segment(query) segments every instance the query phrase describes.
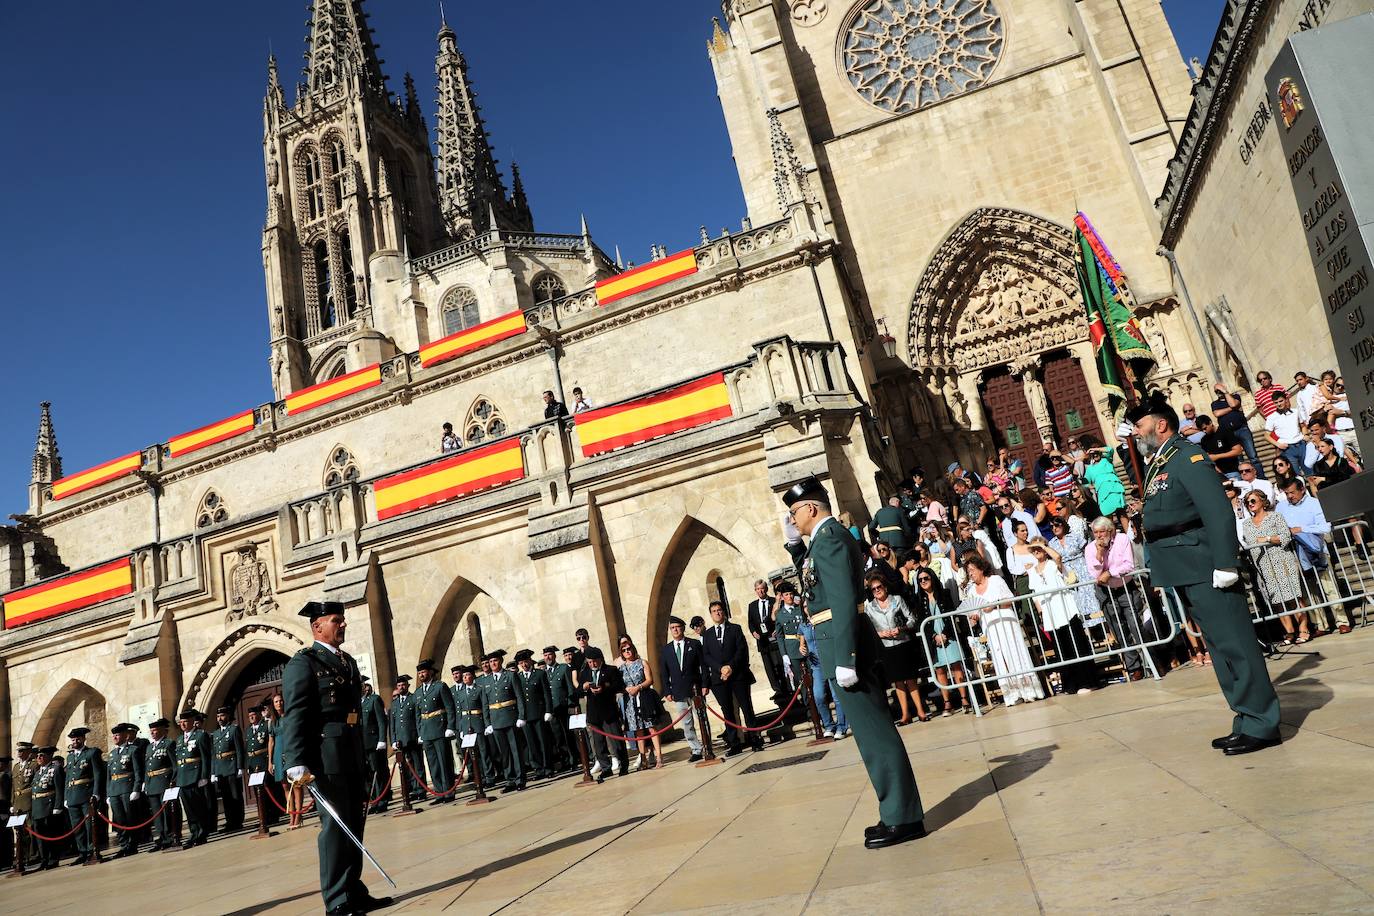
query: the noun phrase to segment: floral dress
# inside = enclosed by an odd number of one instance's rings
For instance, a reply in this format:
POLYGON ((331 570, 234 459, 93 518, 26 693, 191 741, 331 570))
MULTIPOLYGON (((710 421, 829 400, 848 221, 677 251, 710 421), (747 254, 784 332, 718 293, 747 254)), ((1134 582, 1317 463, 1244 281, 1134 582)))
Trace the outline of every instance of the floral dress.
POLYGON ((1050 541, 1051 546, 1060 554, 1066 572, 1071 570, 1079 584, 1073 594, 1076 601, 1079 615, 1086 625, 1092 625, 1091 618, 1101 613, 1096 594, 1095 581, 1088 569, 1084 555, 1086 544, 1084 536, 1080 533, 1071 531, 1063 538, 1055 538, 1050 541))
POLYGON ((1251 517, 1242 522, 1244 544, 1248 547, 1269 600, 1278 603, 1286 603, 1296 600, 1301 594, 1299 562, 1294 550, 1290 549, 1292 537, 1286 520, 1277 511, 1269 511, 1258 526, 1251 517), (1266 542, 1269 537, 1278 537, 1281 542, 1277 545, 1266 542))
MULTIPOLYGON (((627 733, 632 733, 640 729, 653 727, 650 723, 646 723, 641 719, 637 706, 636 697, 626 693, 621 693, 618 697, 627 733)), ((621 664, 621 673, 626 687, 639 685, 645 683, 645 664, 642 658, 621 664)))

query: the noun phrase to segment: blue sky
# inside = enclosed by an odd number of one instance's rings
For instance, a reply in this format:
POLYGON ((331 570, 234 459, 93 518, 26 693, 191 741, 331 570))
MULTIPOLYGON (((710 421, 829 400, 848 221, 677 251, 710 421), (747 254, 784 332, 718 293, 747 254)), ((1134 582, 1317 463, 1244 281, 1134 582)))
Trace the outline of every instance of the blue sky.
MULTIPOLYGON (((0 237, 7 372, 0 408, 0 518, 23 510, 40 400, 51 400, 66 472, 72 473, 270 399, 260 238, 264 206, 261 148, 261 107, 268 47, 276 52, 290 96, 302 54, 308 14, 304 0, 240 0, 229 5, 148 0, 135 5, 79 2, 65 4, 7 3, 0 7, 0 30, 10 38, 0 59, 0 122, 6 125, 0 168, 9 180, 0 237)), ((449 0, 446 10, 468 60, 500 160, 519 160, 539 229, 574 233, 583 212, 603 249, 619 244, 626 258, 643 261, 654 242, 676 249, 692 244, 699 225, 736 227, 744 209, 705 49, 716 0, 657 3, 605 0, 576 6, 551 0, 480 4, 449 0)), ((406 69, 414 73, 431 127, 437 3, 370 0, 367 6, 394 91, 406 69)), ((1206 56, 1224 0, 1165 0, 1184 56, 1206 56)))

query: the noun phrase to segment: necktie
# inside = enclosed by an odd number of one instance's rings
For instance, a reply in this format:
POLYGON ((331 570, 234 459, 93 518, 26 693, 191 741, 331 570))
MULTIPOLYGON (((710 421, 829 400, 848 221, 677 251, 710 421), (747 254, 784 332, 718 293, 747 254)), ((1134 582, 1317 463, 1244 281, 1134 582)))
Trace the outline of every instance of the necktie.
POLYGON ((679 668, 681 671, 683 664, 683 645, 681 641, 677 641, 675 644, 676 648, 677 659, 679 663, 679 668))
POLYGON ((718 626, 716 629, 716 633, 718 641, 723 641, 723 626, 718 626))

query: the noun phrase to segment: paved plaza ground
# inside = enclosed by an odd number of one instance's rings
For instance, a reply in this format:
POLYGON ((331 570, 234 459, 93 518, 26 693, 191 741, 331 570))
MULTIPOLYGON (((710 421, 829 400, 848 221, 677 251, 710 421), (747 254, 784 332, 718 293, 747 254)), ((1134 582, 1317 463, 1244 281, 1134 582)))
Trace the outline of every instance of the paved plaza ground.
MULTIPOLYGON (((676 749, 667 768, 577 789, 570 778, 476 807, 448 806, 404 818, 371 818, 366 839, 401 887, 391 913, 658 913, 691 911, 784 914, 1119 912, 1162 913, 1374 913, 1374 631, 1373 627, 1349 636, 1321 639, 1270 664, 1283 702, 1283 746, 1254 755, 1229 759, 1208 747, 1209 739, 1228 730, 1229 719, 1211 670, 1180 669, 1157 684, 1147 681, 991 713, 982 719, 962 715, 904 728, 933 833, 925 839, 878 852, 862 848, 862 830, 878 816, 853 740, 836 742, 820 760, 746 775, 747 766, 808 753, 798 740, 702 769, 684 764, 685 749, 676 749)), ((186 853, 178 851, 0 881, 0 906, 7 913, 300 914, 321 912, 312 823, 261 842, 233 836, 186 853)), ((364 877, 377 894, 385 885, 370 867, 364 877)))

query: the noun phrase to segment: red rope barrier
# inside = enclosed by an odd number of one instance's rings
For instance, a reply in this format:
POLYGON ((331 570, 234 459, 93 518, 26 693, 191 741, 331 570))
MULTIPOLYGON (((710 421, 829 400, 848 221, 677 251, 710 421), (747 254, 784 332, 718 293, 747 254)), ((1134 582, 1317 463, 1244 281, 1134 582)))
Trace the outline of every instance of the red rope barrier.
POLYGON ((149 819, 141 824, 133 826, 125 826, 115 823, 98 810, 95 812, 106 824, 115 829, 128 832, 142 829, 152 824, 167 806, 171 802, 163 802, 159 808, 153 814, 149 819))
POLYGON ((587 723, 586 728, 604 737, 622 741, 627 743, 642 740, 647 740, 661 735, 676 726, 693 711, 690 703, 688 708, 676 719, 661 729, 651 732, 647 735, 630 737, 621 736, 610 734, 587 723))
POLYGON ((50 837, 42 835, 33 830, 31 826, 26 822, 25 827, 29 834, 40 840, 50 842, 59 842, 67 839, 74 835, 90 818, 90 813, 87 813, 70 831, 57 837, 50 837))
POLYGON ((404 761, 407 769, 422 788, 432 797, 444 797, 455 794, 457 790, 457 780, 454 787, 447 791, 439 792, 432 789, 414 769, 408 759, 404 761))
POLYGON ((367 807, 371 807, 381 801, 384 796, 390 791, 391 783, 396 771, 397 763, 400 758, 398 754, 393 760, 393 764, 388 774, 388 777, 380 794, 374 799, 367 802, 367 807))
MULTIPOLYGON (((310 810, 313 806, 313 797, 305 797, 303 806, 294 812, 275 800, 268 788, 268 784, 265 782, 259 787, 263 789, 262 794, 268 798, 278 810, 289 817, 295 814, 303 814, 310 810)), ((284 798, 287 796, 284 791, 284 798)))
POLYGON ((774 720, 764 725, 756 727, 741 726, 725 718, 714 710, 709 704, 705 704, 707 711, 724 723, 738 730, 749 732, 755 732, 764 731, 781 721, 796 702, 803 688, 799 686, 789 702, 774 720))

